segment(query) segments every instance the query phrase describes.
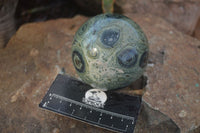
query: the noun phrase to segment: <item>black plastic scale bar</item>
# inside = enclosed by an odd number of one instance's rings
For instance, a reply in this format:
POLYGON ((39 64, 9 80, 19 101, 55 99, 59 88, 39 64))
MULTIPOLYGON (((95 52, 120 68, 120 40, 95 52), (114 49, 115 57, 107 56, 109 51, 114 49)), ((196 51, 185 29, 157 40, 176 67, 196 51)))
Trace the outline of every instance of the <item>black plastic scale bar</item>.
POLYGON ((66 116, 74 118, 78 120, 86 122, 93 125, 114 131, 128 133, 133 133, 137 118, 141 103, 141 97, 125 95, 126 94, 120 94, 113 91, 106 91, 107 99, 103 107, 98 107, 86 104, 82 101, 85 97, 85 93, 89 90, 94 88, 74 78, 67 75, 58 75, 45 96, 42 101, 39 105, 39 107, 58 113, 66 116))

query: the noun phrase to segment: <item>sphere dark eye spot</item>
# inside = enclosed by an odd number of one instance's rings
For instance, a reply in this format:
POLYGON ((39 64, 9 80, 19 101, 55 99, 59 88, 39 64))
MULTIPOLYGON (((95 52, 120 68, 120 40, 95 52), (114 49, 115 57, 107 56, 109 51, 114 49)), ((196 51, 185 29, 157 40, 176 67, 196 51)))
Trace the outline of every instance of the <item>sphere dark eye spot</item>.
POLYGON ((101 39, 101 43, 102 41, 103 45, 109 48, 112 48, 114 44, 118 41, 120 34, 120 32, 115 30, 109 29, 107 30, 105 30, 102 34, 101 39))
POLYGON ((78 34, 80 36, 85 32, 88 26, 88 24, 86 23, 79 29, 78 34))
POLYGON ((85 64, 81 54, 77 51, 73 51, 72 55, 73 63, 75 67, 75 68, 78 72, 83 73, 85 69, 85 64))
POLYGON ((72 44, 72 45, 76 45, 77 42, 78 44, 78 42, 75 38, 72 44))
POLYGON ((132 67, 136 64, 138 56, 138 54, 135 48, 128 48, 124 50, 123 50, 119 53, 117 57, 119 64, 123 67, 128 68, 132 67))
POLYGON ((148 57, 148 52, 144 52, 141 57, 139 65, 142 69, 143 68, 147 65, 148 57))

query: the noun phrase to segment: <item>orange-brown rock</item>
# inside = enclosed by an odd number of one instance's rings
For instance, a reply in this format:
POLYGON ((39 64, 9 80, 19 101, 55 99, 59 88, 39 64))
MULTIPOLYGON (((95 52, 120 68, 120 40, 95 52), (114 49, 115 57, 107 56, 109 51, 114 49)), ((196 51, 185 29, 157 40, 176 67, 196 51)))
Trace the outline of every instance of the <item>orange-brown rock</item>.
POLYGON ((150 106, 168 115, 180 128, 182 132, 187 132, 196 128, 200 127, 200 107, 199 109, 200 101, 200 77, 200 67, 198 67, 200 64, 200 51, 199 47, 200 45, 200 41, 182 33, 177 31, 168 23, 159 18, 149 17, 146 17, 138 19, 137 20, 138 23, 143 22, 140 24, 144 23, 143 28, 147 35, 149 39, 150 49, 150 57, 147 72, 148 81, 147 90, 143 98, 150 106))
MULTIPOLYGON (((54 132, 58 133, 67 132, 80 133, 89 132, 109 132, 109 131, 98 128, 46 111, 40 109, 38 105, 58 73, 65 72, 71 75, 76 76, 74 68, 71 59, 71 46, 74 35, 76 31, 88 18, 81 16, 76 16, 75 18, 69 19, 61 19, 44 22, 27 24, 22 26, 12 38, 5 49, 0 50, 0 102, 0 132, 54 132)), ((182 132, 197 130, 200 125, 200 90, 199 92, 200 76, 200 48, 200 41, 179 32, 167 22, 160 18, 151 15, 131 14, 126 14, 139 24, 147 35, 150 46, 150 57, 146 75, 148 76, 148 80, 147 90, 143 97, 144 100, 150 107, 144 104, 135 132, 141 133, 145 131, 160 132, 168 131, 171 132, 179 132, 179 126, 182 132)))

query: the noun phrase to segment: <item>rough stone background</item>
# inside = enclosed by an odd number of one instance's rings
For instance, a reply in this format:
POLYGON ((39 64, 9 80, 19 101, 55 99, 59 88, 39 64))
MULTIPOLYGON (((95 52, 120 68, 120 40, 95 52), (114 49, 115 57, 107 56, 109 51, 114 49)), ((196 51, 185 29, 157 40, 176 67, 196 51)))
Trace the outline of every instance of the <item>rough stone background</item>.
MULTIPOLYGON (((194 33, 195 29, 199 29, 196 26, 198 22, 200 23, 198 20, 200 17, 200 0, 116 0, 115 3, 115 7, 114 9, 116 13, 138 13, 143 14, 150 13, 156 16, 162 17, 164 19, 170 23, 179 30, 187 34, 191 35, 194 33)), ((89 0, 75 0, 75 1, 80 8, 88 12, 97 13, 97 14, 102 12, 101 7, 101 1, 99 0, 93 0, 92 2, 89 0)))
POLYGON ((141 14, 150 13, 161 17, 172 24, 179 30, 190 35, 192 35, 192 34, 195 29, 195 25, 196 25, 198 20, 200 17, 200 0, 116 0, 117 5, 119 5, 122 9, 124 13, 143 13, 141 14))
POLYGON ((5 46, 8 42, 9 40, 15 32, 15 21, 14 16, 18 1, 19 0, 0 0, 0 49, 4 47, 5 47, 5 46))
MULTIPOLYGON (((0 50, 0 103, 0 132, 50 132, 54 133, 71 132, 76 133, 83 132, 109 132, 109 131, 98 128, 40 109, 38 105, 58 73, 64 71, 70 75, 77 76, 73 67, 71 59, 71 46, 73 37, 76 31, 88 18, 81 16, 77 16, 71 19, 60 19, 44 22, 27 24, 20 27, 16 34, 12 38, 5 49, 0 50)), ((125 14, 139 24, 147 35, 150 47, 150 57, 146 74, 148 78, 148 83, 146 88, 146 92, 143 97, 144 101, 135 131, 137 133, 148 132, 171 132, 169 133, 182 132, 199 133, 200 131, 200 72, 200 41, 182 33, 176 30, 172 25, 161 18, 146 14, 125 14)), ((127 90, 123 93, 133 94, 134 90, 127 90)))

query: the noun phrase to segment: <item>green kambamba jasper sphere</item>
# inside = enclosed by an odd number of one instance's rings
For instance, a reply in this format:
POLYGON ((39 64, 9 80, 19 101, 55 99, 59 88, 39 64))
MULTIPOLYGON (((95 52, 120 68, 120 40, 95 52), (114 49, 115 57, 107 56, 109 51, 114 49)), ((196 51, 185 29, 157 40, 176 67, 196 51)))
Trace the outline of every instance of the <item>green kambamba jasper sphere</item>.
POLYGON ((144 33, 141 29, 138 24, 137 24, 129 18, 122 15, 114 14, 102 14, 94 17, 90 19, 80 27, 76 34, 74 38, 72 49, 72 60, 78 74, 84 83, 89 84, 95 88, 108 90, 121 88, 126 87, 136 80, 141 77, 147 64, 148 54, 148 42, 146 37, 144 33))

